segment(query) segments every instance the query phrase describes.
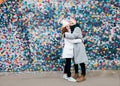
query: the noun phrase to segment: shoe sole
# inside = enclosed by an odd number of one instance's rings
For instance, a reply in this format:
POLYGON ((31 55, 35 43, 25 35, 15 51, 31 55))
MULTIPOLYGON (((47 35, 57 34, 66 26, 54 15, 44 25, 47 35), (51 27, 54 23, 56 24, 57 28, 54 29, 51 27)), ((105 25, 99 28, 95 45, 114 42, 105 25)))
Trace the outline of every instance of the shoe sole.
POLYGON ((86 80, 87 79, 85 79, 76 81, 77 82, 82 82, 86 80))

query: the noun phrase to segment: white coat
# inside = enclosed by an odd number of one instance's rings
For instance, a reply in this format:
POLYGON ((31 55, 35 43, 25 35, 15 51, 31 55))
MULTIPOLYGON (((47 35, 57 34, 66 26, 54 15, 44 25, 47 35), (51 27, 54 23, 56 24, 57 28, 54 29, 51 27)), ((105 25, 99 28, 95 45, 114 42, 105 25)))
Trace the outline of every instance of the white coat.
POLYGON ((62 54, 62 58, 73 58, 73 44, 75 43, 79 43, 83 41, 80 39, 71 39, 73 40, 64 38, 64 46, 62 54))

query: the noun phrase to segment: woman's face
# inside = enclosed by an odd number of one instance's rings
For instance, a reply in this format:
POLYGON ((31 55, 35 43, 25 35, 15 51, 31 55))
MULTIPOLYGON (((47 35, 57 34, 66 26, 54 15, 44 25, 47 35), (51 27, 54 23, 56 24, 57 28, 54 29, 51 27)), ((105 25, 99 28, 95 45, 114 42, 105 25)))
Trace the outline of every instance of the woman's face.
POLYGON ((68 24, 66 27, 67 30, 70 30, 70 26, 68 24))
POLYGON ((72 18, 71 18, 69 22, 70 23, 70 27, 71 26, 76 24, 76 20, 72 18))
POLYGON ((71 27, 72 26, 75 24, 71 21, 69 21, 71 27))

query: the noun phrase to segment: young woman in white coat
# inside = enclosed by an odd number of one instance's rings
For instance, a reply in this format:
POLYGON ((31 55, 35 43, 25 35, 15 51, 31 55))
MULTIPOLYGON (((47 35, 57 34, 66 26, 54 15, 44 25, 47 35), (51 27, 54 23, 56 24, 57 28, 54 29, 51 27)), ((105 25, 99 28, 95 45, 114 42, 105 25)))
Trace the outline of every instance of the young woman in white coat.
POLYGON ((70 39, 64 38, 65 31, 66 32, 70 33, 69 32, 71 33, 70 29, 69 22, 68 22, 64 20, 63 19, 62 24, 63 24, 62 33, 64 40, 64 46, 62 56, 62 58, 65 58, 66 62, 64 68, 64 73, 63 78, 67 80, 72 82, 76 82, 76 80, 75 79, 71 77, 71 70, 70 72, 71 66, 71 60, 73 57, 73 44, 82 42, 82 40, 80 39, 70 39))

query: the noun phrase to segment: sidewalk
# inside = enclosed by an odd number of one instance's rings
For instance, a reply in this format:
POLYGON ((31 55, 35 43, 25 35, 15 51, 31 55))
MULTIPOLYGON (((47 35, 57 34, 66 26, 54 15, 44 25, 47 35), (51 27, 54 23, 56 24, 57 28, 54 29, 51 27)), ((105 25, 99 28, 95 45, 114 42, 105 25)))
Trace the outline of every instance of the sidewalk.
POLYGON ((83 82, 79 83, 77 82, 73 83, 75 82, 68 82, 68 81, 63 79, 62 76, 62 72, 41 72, 43 73, 37 72, 30 72, 14 73, 0 73, 0 86, 120 86, 120 70, 118 71, 114 71, 112 70, 108 71, 104 70, 106 71, 91 71, 87 72, 87 80, 83 82))

